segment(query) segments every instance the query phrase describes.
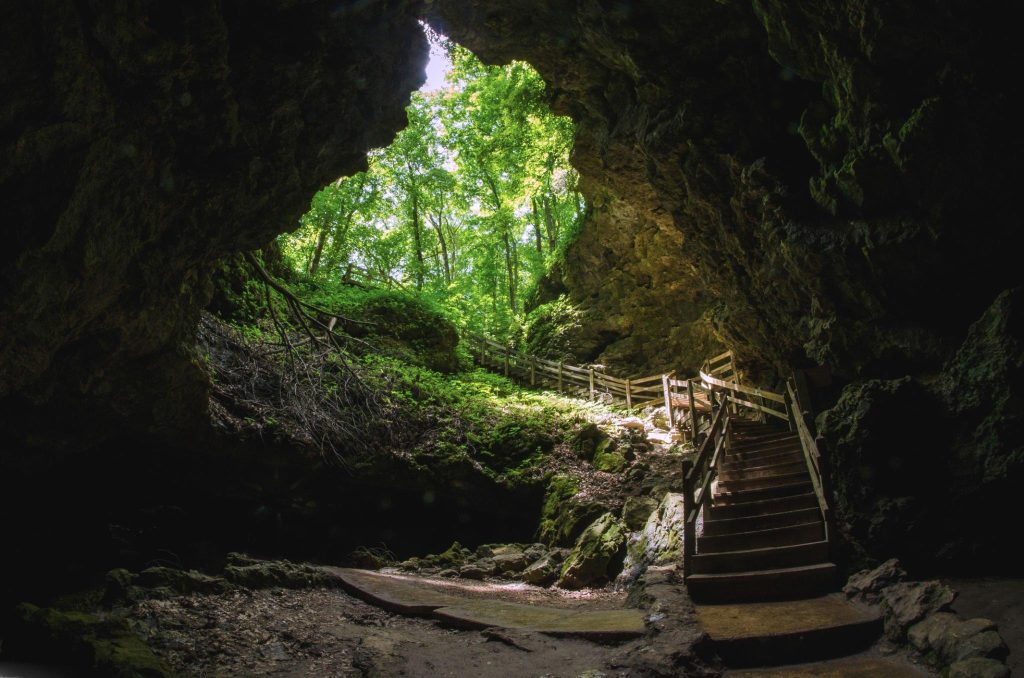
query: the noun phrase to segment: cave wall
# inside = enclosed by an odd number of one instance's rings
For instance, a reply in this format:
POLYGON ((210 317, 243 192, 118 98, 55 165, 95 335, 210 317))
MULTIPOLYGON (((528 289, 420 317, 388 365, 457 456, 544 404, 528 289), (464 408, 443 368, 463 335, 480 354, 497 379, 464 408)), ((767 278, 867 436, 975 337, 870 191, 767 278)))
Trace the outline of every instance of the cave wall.
POLYGON ((1023 361, 1013 310, 1021 277, 1010 242, 1018 224, 1013 197, 1020 178, 1021 137, 1009 103, 1021 84, 1006 79, 1006 64, 1020 63, 1020 45, 1006 16, 964 2, 884 3, 838 0, 815 3, 744 2, 500 2, 489 0, 433 0, 431 21, 486 60, 526 59, 546 78, 555 110, 573 116, 579 126, 574 158, 596 216, 580 235, 548 290, 564 286, 587 318, 574 341, 582 357, 630 372, 675 368, 691 372, 718 342, 736 351, 742 367, 768 387, 796 368, 814 368, 812 383, 836 483, 836 507, 847 563, 899 555, 919 569, 965 564, 998 566, 998 534, 975 527, 1014 509, 1011 498, 1022 477, 1020 417, 1015 404, 1024 400, 1015 366, 1023 361), (950 384, 966 385, 966 401, 950 384), (980 345, 998 349, 985 360, 980 345))
POLYGON ((938 367, 996 295, 1019 280, 1003 243, 1018 223, 1009 198, 1020 173, 1011 159, 1020 149, 1020 137, 1006 101, 1018 87, 999 73, 1020 51, 1000 13, 980 12, 966 2, 929 2, 913 8, 854 0, 838 0, 808 5, 758 0, 752 3, 628 2, 500 2, 485 0, 433 0, 431 20, 486 60, 527 59, 550 85, 553 107, 580 123, 574 160, 597 216, 571 249, 561 276, 574 301, 590 314, 596 333, 604 331, 608 361, 656 364, 655 353, 673 353, 680 368, 698 365, 713 336, 735 350, 752 368, 827 365, 846 378, 938 367))
POLYGON ((54 1, 4 3, 0 60, 5 95, 0 106, 0 223, 4 223, 5 243, 0 262, 0 433, 10 439, 81 446, 91 434, 125 426, 169 432, 194 432, 206 424, 206 377, 192 353, 198 313, 210 295, 209 274, 215 260, 229 253, 255 248, 294 226, 314 190, 339 176, 364 169, 367 149, 386 144, 404 123, 409 93, 422 82, 427 47, 415 13, 399 0, 358 3, 282 0, 169 2, 142 0, 120 3, 54 1))
POLYGON ((911 515, 892 510, 930 495, 866 481, 862 469, 879 472, 911 441, 887 436, 896 423, 859 402, 929 404, 920 426, 939 426, 931 456, 935 483, 965 482, 964 505, 980 506, 981 488, 1019 483, 1019 323, 1013 320, 1020 275, 1008 241, 1017 228, 1013 190, 1019 183, 1020 135, 1008 104, 1021 85, 1006 74, 1021 50, 1008 17, 965 2, 935 0, 910 6, 854 0, 812 3, 639 0, 451 0, 339 2, 291 0, 100 3, 52 0, 8 3, 0 11, 0 68, 4 89, 0 120, 0 219, 8 238, 0 259, 0 467, 58 464, 61 457, 18 454, 26 448, 74 451, 111 430, 136 429, 189 439, 206 426, 206 377, 193 354, 196 315, 209 297, 209 270, 222 255, 260 246, 292 225, 317 187, 364 166, 366 149, 386 143, 403 122, 408 93, 420 82, 427 49, 416 21, 419 14, 488 61, 529 60, 548 83, 553 108, 579 124, 574 158, 595 215, 567 254, 559 282, 585 312, 584 357, 628 372, 693 367, 719 343, 735 350, 748 370, 780 375, 795 367, 824 366, 834 385, 820 403, 834 414, 821 422, 833 446, 845 532, 856 552, 872 558, 893 547, 892 529, 864 528, 865 506, 884 506, 897 527, 911 515), (962 402, 949 385, 985 394, 962 402), (1003 362, 981 358, 994 345, 1003 362))

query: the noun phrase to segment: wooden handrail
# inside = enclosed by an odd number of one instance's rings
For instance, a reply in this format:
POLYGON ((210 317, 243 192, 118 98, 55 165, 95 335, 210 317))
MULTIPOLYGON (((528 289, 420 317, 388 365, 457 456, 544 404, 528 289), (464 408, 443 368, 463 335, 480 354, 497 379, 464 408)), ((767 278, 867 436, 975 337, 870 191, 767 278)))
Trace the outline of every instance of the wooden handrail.
POLYGON ((787 395, 790 401, 790 410, 792 421, 797 432, 806 465, 811 478, 813 488, 816 495, 825 525, 826 533, 826 540, 828 540, 830 532, 830 512, 828 499, 826 493, 821 461, 822 455, 817 442, 811 434, 804 415, 799 406, 799 402, 792 383, 787 381, 787 395))
POLYGON ((700 374, 702 380, 707 383, 721 388, 726 390, 742 392, 751 395, 773 401, 784 405, 786 401, 784 395, 761 389, 719 379, 702 370, 700 374))

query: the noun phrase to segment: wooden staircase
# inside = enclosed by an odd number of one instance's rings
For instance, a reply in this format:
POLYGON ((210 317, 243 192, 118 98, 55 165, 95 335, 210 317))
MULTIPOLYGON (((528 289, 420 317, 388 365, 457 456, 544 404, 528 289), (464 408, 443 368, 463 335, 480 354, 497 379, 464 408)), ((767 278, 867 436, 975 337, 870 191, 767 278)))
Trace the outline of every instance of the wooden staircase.
POLYGON ((683 576, 712 649, 725 666, 732 668, 799 665, 752 675, 776 676, 920 676, 916 668, 887 658, 858 655, 881 636, 883 624, 878 611, 847 600, 838 590, 838 569, 831 556, 830 496, 821 440, 816 439, 792 379, 782 394, 741 384, 730 353, 711 359, 700 372, 700 384, 712 406, 708 422, 694 436, 701 441, 696 453, 683 461, 684 539, 683 576))
POLYGON ((825 523, 797 434, 766 423, 735 417, 731 422, 731 437, 718 468, 717 477, 703 515, 703 533, 699 536, 686 580, 692 598, 699 603, 792 599, 819 595, 835 589, 837 568, 830 560, 825 523))

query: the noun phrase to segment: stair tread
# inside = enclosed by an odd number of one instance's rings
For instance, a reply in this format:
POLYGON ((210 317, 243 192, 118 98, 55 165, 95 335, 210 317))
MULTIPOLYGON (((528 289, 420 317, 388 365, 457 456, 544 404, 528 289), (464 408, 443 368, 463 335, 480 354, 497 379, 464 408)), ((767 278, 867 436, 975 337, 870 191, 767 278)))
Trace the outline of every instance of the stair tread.
POLYGON ((820 525, 823 521, 817 520, 774 528, 768 528, 760 530, 753 530, 745 532, 732 533, 725 535, 701 535, 701 539, 718 539, 726 537, 733 539, 748 537, 752 538, 765 535, 772 533, 781 533, 785 531, 796 531, 811 525, 820 525))
POLYGON ((826 561, 818 563, 786 567, 731 572, 690 574, 686 577, 686 581, 707 581, 749 578, 753 577, 764 578, 782 574, 804 574, 838 568, 834 563, 826 561))
POLYGON ((758 472, 790 466, 802 465, 806 467, 806 463, 802 457, 792 453, 786 456, 789 460, 768 464, 764 464, 755 466, 747 464, 731 464, 725 461, 720 467, 720 473, 739 471, 750 472, 758 472))
POLYGON ((793 471, 771 475, 746 478, 719 479, 719 486, 740 483, 766 480, 795 479, 808 474, 807 467, 793 471))
POLYGON ((748 556, 767 555, 773 553, 788 551, 793 551, 813 546, 819 546, 828 543, 822 540, 797 544, 778 546, 762 547, 751 549, 741 549, 710 554, 696 554, 696 558, 715 556, 713 557, 722 558, 730 556, 748 556))
POLYGON ((777 519, 784 520, 793 518, 798 514, 814 514, 819 512, 818 506, 793 510, 754 514, 756 515, 733 518, 710 518, 705 520, 704 525, 705 531, 712 524, 723 527, 738 525, 744 521, 751 522, 757 520, 768 520, 777 519))
POLYGON ((781 498, 788 495, 781 494, 784 491, 794 490, 804 487, 814 487, 808 475, 808 480, 794 483, 767 488, 761 488, 719 492, 713 496, 713 500, 724 499, 729 501, 728 505, 752 503, 756 501, 761 501, 768 498, 753 498, 745 501, 740 498, 744 495, 755 496, 759 494, 763 494, 770 491, 780 492, 779 496, 773 498, 781 498))
POLYGON ((699 605, 697 609, 698 618, 713 640, 760 637, 766 636, 842 627, 854 624, 877 621, 881 616, 879 612, 861 604, 848 600, 842 593, 832 593, 812 598, 790 601, 737 604, 699 605))

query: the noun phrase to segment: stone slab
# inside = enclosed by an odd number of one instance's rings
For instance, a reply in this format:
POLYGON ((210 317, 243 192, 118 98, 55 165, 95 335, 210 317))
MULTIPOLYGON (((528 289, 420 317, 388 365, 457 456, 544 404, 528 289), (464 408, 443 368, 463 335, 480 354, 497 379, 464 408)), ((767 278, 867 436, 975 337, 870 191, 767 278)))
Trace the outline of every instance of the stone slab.
POLYGON ((418 586, 411 578, 384 574, 367 570, 328 567, 323 569, 338 578, 344 589, 354 596, 391 612, 414 616, 430 616, 432 612, 438 608, 462 603, 463 599, 422 586, 418 586))
POLYGON ((843 594, 830 594, 825 596, 793 601, 708 605, 698 605, 696 609, 699 622, 713 640, 729 640, 788 635, 874 621, 878 619, 878 613, 865 606, 848 601, 843 594))
POLYGON ((415 577, 380 573, 366 570, 328 567, 323 569, 333 575, 349 593, 365 601, 396 613, 417 616, 428 616, 455 627, 477 629, 496 627, 539 632, 554 636, 576 637, 602 641, 627 639, 642 636, 646 632, 642 613, 635 609, 611 609, 593 610, 560 608, 537 605, 530 605, 485 598, 467 598, 440 592, 424 583, 417 583, 415 577))
POLYGON ((436 609, 433 616, 453 626, 478 629, 494 627, 529 630, 556 636, 578 637, 596 640, 619 640, 643 636, 646 631, 641 613, 634 609, 602 610, 575 610, 520 604, 503 601, 480 599, 436 609))

